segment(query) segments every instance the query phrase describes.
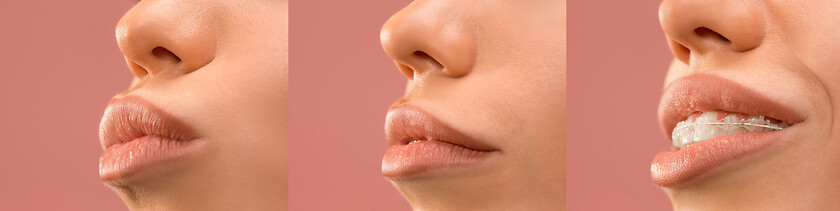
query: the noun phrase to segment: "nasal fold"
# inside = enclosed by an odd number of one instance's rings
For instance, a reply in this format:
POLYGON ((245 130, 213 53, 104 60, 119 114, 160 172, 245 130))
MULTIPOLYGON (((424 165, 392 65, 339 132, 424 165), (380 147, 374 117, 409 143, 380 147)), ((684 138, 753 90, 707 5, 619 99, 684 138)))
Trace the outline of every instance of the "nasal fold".
POLYGON ((454 15, 446 10, 446 5, 432 5, 436 4, 444 4, 449 1, 416 1, 390 18, 384 25, 380 33, 381 43, 384 50, 396 63, 400 71, 410 79, 414 79, 415 75, 438 75, 448 77, 462 77, 470 73, 474 66, 477 54, 477 36, 475 25, 470 23, 469 17, 454 15))
POLYGON ((767 12, 764 5, 759 2, 738 0, 718 1, 666 0, 665 0, 661 3, 659 12, 661 25, 669 41, 672 51, 677 58, 688 64, 691 54, 703 54, 713 52, 747 52, 760 46, 766 36, 767 12))
POLYGON ((179 3, 175 1, 158 1, 150 0, 139 3, 124 16, 117 25, 116 36, 118 44, 132 72, 138 77, 152 76, 168 72, 183 74, 191 73, 203 67, 212 61, 216 54, 216 32, 214 22, 211 16, 198 14, 211 14, 198 11, 177 11, 184 8, 171 5, 179 3))

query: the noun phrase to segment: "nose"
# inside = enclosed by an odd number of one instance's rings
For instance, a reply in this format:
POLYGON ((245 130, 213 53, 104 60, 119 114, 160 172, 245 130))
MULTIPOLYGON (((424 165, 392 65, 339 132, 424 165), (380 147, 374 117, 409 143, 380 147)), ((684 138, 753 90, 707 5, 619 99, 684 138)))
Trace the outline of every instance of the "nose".
POLYGON ((687 64, 693 55, 701 55, 714 52, 747 52, 760 46, 765 37, 767 21, 766 11, 761 3, 744 0, 720 0, 710 1, 688 0, 664 0, 660 6, 659 14, 661 25, 668 39, 669 45, 675 57, 687 64))
POLYGON ((139 78, 167 73, 176 73, 185 74, 194 72, 212 61, 216 53, 216 37, 212 16, 206 15, 205 7, 196 6, 181 0, 143 0, 123 16, 116 28, 116 36, 118 45, 124 56, 132 73, 139 78))
POLYGON ((381 43, 384 50, 395 62, 399 70, 410 79, 421 76, 431 76, 436 75, 455 78, 462 77, 470 73, 475 63, 477 51, 477 30, 472 18, 456 11, 458 5, 468 1, 456 0, 439 0, 433 1, 419 0, 413 2, 408 6, 391 17, 383 26, 380 35, 381 43))

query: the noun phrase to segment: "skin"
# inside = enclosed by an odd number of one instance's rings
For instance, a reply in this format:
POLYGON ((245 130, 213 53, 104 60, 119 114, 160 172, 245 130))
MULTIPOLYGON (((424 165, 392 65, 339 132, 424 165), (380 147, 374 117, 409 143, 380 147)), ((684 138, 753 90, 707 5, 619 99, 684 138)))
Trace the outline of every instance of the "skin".
POLYGON ((836 16, 836 8, 840 8, 840 1, 817 0, 811 1, 693 1, 668 0, 661 2, 660 19, 676 58, 672 64, 665 82, 666 86, 677 78, 700 73, 718 75, 736 82, 786 105, 806 116, 797 133, 761 152, 723 165, 695 180, 678 187, 663 188, 671 200, 675 210, 830 210, 840 207, 840 183, 836 176, 840 174, 840 153, 836 153, 840 146, 840 114, 840 72, 836 68, 840 63, 840 24, 840 16, 836 16), (705 27, 713 32, 695 33, 698 27, 705 27))
POLYGON ((437 174, 419 179, 397 180, 391 181, 416 210, 561 210, 565 208, 565 36, 565 1, 445 0, 417 0, 391 17, 382 28, 381 36, 383 48, 409 80, 404 97, 397 102, 417 106, 433 115, 446 124, 465 134, 499 147, 502 156, 480 167, 463 169, 451 174, 437 174))
POLYGON ((131 210, 287 210, 287 131, 288 49, 287 44, 288 2, 283 0, 232 1, 224 0, 191 1, 181 0, 143 0, 126 13, 117 26, 117 40, 131 71, 135 76, 130 89, 117 96, 134 95, 139 96, 196 129, 199 134, 208 140, 202 152, 171 171, 157 172, 127 183, 106 183, 117 192, 131 210))

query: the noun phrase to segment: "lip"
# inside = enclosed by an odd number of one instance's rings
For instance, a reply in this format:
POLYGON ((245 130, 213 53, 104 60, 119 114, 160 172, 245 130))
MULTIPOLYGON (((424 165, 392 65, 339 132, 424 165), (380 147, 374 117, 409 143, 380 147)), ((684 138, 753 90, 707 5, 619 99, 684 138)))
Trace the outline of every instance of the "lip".
POLYGON ((385 127, 388 149, 383 157, 382 168, 382 175, 389 179, 401 179, 414 178, 431 175, 438 172, 456 169, 466 169, 479 166, 498 156, 501 152, 498 148, 457 131, 437 119, 433 116, 418 108, 406 105, 393 106, 387 115, 385 127), (427 141, 409 144, 413 140, 423 140, 427 141))
POLYGON ((659 105, 659 118, 660 125, 668 138, 668 145, 671 145, 670 137, 677 123, 686 119, 695 112, 716 110, 756 115, 762 115, 790 123, 790 127, 778 131, 762 132, 754 132, 717 137, 700 142, 679 150, 675 149, 658 153, 652 162, 651 169, 652 178, 657 185, 664 187, 675 187, 683 185, 724 164, 736 161, 748 156, 759 152, 786 139, 791 133, 795 133, 804 119, 803 115, 784 105, 730 80, 718 76, 706 74, 695 74, 678 79, 672 82, 665 91, 659 105))
POLYGON ((157 108, 152 104, 139 97, 131 96, 111 99, 100 124, 100 143, 104 150, 100 158, 99 171, 101 180, 107 182, 115 184, 126 183, 139 177, 150 177, 152 172, 161 173, 175 168, 166 168, 186 159, 199 152, 203 145, 203 139, 199 138, 193 129, 179 120, 157 108))

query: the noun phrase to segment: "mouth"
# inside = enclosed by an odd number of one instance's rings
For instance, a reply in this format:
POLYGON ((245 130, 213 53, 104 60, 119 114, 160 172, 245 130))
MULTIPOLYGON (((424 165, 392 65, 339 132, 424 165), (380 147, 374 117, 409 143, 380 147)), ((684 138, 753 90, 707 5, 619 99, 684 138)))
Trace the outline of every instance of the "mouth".
POLYGON ((118 186, 143 177, 150 177, 155 173, 161 173, 174 170, 176 168, 169 168, 199 152, 205 141, 198 137, 192 128, 157 108, 152 104, 138 97, 130 96, 112 99, 102 119, 100 126, 100 142, 104 150, 100 158, 99 169, 101 180, 109 184, 118 186))
POLYGON ((790 126, 792 124, 770 117, 723 111, 704 111, 702 112, 696 112, 685 120, 676 124, 671 136, 672 146, 678 149, 682 149, 694 144, 707 140, 723 136, 742 134, 753 132, 768 132, 781 130, 790 126))
POLYGON ((382 167, 382 175, 391 180, 423 177, 450 170, 474 168, 486 163, 498 156, 501 151, 496 147, 463 134, 444 124, 431 115, 417 108, 410 106, 399 106, 391 108, 387 116, 385 125, 388 148, 383 158, 382 167))
POLYGON ((659 117, 662 128, 670 137, 671 150, 658 153, 651 164, 651 171, 654 182, 661 187, 674 187, 684 185, 728 163, 734 163, 748 156, 756 154, 787 139, 789 135, 799 129, 798 125, 804 121, 803 115, 778 102, 764 96, 735 82, 714 75, 697 74, 678 79, 672 82, 666 90, 660 103, 659 117))

